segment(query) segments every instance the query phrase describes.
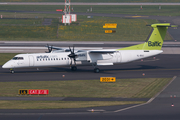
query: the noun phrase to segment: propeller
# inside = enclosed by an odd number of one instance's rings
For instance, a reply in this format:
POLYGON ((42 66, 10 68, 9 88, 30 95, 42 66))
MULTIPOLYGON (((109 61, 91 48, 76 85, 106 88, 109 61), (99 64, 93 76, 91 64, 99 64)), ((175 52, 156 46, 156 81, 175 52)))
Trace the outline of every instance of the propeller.
POLYGON ((77 56, 74 52, 74 45, 72 51, 70 47, 69 48, 69 49, 71 53, 67 56, 70 57, 71 61, 70 66, 72 66, 72 60, 74 60, 75 67, 76 65, 76 56, 77 56))
POLYGON ((48 52, 46 53, 51 53, 52 49, 52 46, 49 46, 47 43, 46 47, 48 47, 48 52))

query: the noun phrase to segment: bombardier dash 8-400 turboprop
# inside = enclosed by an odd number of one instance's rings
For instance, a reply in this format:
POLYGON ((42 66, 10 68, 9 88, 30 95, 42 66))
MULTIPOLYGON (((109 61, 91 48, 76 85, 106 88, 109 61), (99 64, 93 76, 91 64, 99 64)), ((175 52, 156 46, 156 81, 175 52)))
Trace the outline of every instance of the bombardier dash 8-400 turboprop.
POLYGON ((114 49, 92 50, 74 50, 74 46, 71 50, 70 46, 69 49, 64 49, 56 47, 51 46, 47 46, 49 51, 49 53, 43 53, 23 54, 19 54, 14 57, 3 65, 2 68, 5 68, 10 69, 11 72, 14 73, 13 69, 17 68, 42 67, 53 67, 66 66, 70 66, 73 71, 77 70, 77 65, 90 65, 94 66, 94 72, 97 73, 101 70, 96 66, 107 65, 114 65, 118 64, 125 63, 148 57, 156 55, 162 53, 163 51, 161 50, 164 38, 166 34, 168 27, 176 27, 169 24, 171 23, 158 23, 156 24, 147 25, 147 26, 151 26, 153 28, 152 32, 146 42, 141 44, 135 45, 132 46, 119 49, 114 49), (56 49, 53 52, 52 49, 56 49))

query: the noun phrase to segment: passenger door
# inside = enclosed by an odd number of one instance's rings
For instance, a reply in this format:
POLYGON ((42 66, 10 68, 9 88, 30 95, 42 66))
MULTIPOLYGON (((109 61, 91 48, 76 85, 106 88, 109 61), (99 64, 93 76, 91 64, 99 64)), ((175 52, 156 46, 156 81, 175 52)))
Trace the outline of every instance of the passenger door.
POLYGON ((34 66, 34 57, 33 56, 29 56, 29 66, 34 66))

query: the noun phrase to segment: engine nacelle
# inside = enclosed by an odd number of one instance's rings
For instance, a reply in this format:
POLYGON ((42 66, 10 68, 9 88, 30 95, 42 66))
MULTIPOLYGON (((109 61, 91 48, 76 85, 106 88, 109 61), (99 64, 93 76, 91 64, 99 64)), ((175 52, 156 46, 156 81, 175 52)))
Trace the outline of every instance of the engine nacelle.
POLYGON ((77 61, 87 61, 87 52, 76 52, 78 53, 74 53, 77 55, 76 60, 77 61))

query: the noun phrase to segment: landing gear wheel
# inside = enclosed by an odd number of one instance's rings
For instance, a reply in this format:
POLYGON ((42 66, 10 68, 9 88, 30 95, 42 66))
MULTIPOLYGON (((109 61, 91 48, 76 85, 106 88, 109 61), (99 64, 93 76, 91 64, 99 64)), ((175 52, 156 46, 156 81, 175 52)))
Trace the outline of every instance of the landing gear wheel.
POLYGON ((100 69, 99 68, 95 68, 94 71, 95 73, 99 73, 100 71, 100 69))
POLYGON ((10 73, 12 73, 13 75, 14 71, 15 70, 10 69, 10 73))
POLYGON ((76 66, 72 66, 71 69, 72 71, 76 71, 77 69, 77 67, 76 66))

